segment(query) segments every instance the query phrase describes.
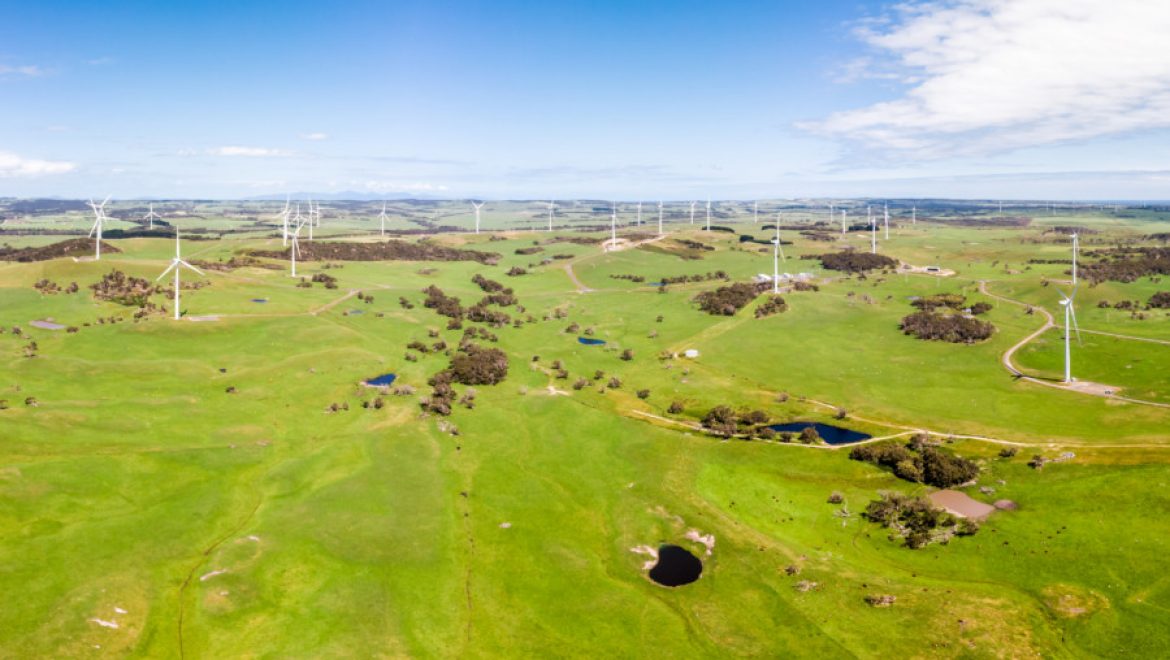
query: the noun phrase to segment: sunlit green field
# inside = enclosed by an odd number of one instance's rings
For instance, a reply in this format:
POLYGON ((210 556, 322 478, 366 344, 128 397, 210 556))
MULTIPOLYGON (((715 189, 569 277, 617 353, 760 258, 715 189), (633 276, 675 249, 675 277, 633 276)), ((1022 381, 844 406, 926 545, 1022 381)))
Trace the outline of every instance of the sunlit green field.
MULTIPOLYGON (((515 254, 551 236, 581 236, 562 227, 608 225, 602 202, 558 210, 558 230, 549 234, 544 204, 515 202, 484 209, 482 234, 444 233, 424 240, 500 253, 497 266, 465 262, 302 262, 298 272, 338 277, 338 289, 297 288, 284 263, 182 277, 211 284, 182 292, 183 321, 159 314, 134 323, 131 308, 94 300, 87 286, 115 268, 153 281, 173 256, 174 242, 161 237, 112 240, 122 252, 94 261, 0 262, 0 372, 0 586, 9 596, 0 611, 0 654, 9 657, 460 656, 683 657, 740 655, 798 657, 1165 656, 1170 650, 1170 581, 1163 568, 1170 542, 1159 517, 1170 508, 1170 408, 1088 395, 1011 378, 1000 356, 1044 323, 1042 315, 979 293, 979 289, 1057 313, 1068 266, 1026 262, 1067 257, 1068 241, 1045 228, 1072 224, 1099 229, 1091 242, 1169 231, 1170 221, 1158 215, 1039 217, 1028 228, 990 229, 899 223, 878 249, 908 263, 953 269, 954 277, 896 273, 849 278, 802 257, 849 246, 868 250, 869 234, 857 231, 828 244, 787 230, 783 272, 812 272, 821 290, 786 293, 788 312, 756 320, 752 305, 731 317, 708 316, 691 299, 721 281, 650 287, 661 277, 724 271, 739 282, 772 270, 771 246, 739 242, 739 234, 771 238, 742 207, 721 209, 715 222, 737 232, 704 232, 676 203, 668 216, 667 234, 712 245, 699 259, 682 259, 656 243, 605 254, 598 244, 542 243, 543 253, 515 254), (926 491, 826 446, 717 439, 689 426, 718 404, 764 409, 775 421, 831 421, 878 436, 926 430, 984 466, 971 497, 1014 500, 1019 510, 994 513, 975 536, 910 551, 860 514, 880 490, 926 491), (469 305, 484 295, 471 279, 477 272, 511 287, 534 322, 494 330, 511 366, 502 385, 476 387, 476 405, 443 418, 419 414, 429 376, 448 365, 442 353, 404 359, 410 341, 458 343, 461 334, 421 301, 432 283, 469 305), (992 303, 993 338, 971 346, 919 341, 899 332, 912 297, 946 292, 992 303), (705 560, 701 580, 672 590, 649 581, 634 546, 680 543, 705 560), (418 391, 363 409, 379 394, 359 382, 389 371, 418 391), (32 285, 42 279, 81 286, 77 294, 41 295, 32 285), (76 333, 35 329, 29 321, 46 319, 80 328, 76 333), (684 537, 691 530, 716 537, 713 552, 684 537), (582 346, 570 322, 608 343, 582 346), (870 593, 898 597, 888 609, 866 605, 870 593), (1030 457, 1075 456, 1034 471, 1030 457), (597 370, 622 380, 620 389, 601 390, 597 370), (561 360, 570 378, 554 379, 552 361, 561 360), (1005 442, 1021 448, 1014 458, 999 457, 1005 442), (825 502, 833 490, 845 495, 844 506, 825 502), (697 349, 695 360, 667 356, 697 349)), ((1078 317, 1083 334, 1073 348, 1075 375, 1151 403, 1170 403, 1170 346, 1131 338, 1170 341, 1170 319, 1162 311, 1140 321, 1096 302, 1146 298, 1170 285, 1146 280, 1078 289, 1078 317)), ((280 248, 274 202, 250 209, 214 202, 170 222, 223 238, 183 241, 185 259, 215 261, 247 250, 280 248)), ((411 217, 470 230, 475 220, 464 203, 394 203, 390 229, 419 229, 411 217)), ((1016 353, 1017 366, 1044 380, 1063 373, 1061 330, 1056 327, 1016 353)), ((380 205, 326 210, 318 237, 376 235, 380 205)), ((20 219, 1 229, 50 225, 88 231, 86 216, 20 219)), ((622 235, 654 234, 657 210, 647 202, 643 227, 631 226, 633 206, 621 208, 622 235)), ((42 245, 64 238, 0 233, 0 244, 42 245)), ((784 223, 823 220, 817 212, 792 210, 784 223)))

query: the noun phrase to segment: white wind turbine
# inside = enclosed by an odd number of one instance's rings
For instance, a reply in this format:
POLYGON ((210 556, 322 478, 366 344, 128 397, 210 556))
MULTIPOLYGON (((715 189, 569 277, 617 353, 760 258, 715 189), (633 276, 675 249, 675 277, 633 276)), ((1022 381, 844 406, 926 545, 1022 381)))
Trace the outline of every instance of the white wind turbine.
POLYGON ((556 206, 555 201, 550 201, 548 204, 548 231, 553 232, 553 219, 556 206))
POLYGON ((692 201, 690 204, 690 224, 694 225, 694 217, 696 201, 692 201))
POLYGON ((611 249, 616 247, 616 201, 612 202, 611 225, 611 249))
POLYGON ((471 202, 474 208, 475 216, 475 233, 478 234, 480 233, 480 223, 481 215, 480 211, 485 202, 471 202))
POLYGON ((663 235, 663 204, 661 200, 657 203, 658 213, 658 233, 660 236, 663 235))
POLYGON ((290 235, 291 242, 290 251, 290 264, 291 266, 290 277, 297 277, 296 269, 297 259, 300 255, 299 240, 299 234, 302 228, 308 223, 311 227, 312 217, 303 218, 300 212, 300 204, 298 203, 296 207, 296 212, 294 218, 294 228, 290 235))
POLYGON ((833 222, 835 218, 835 207, 833 203, 829 203, 829 223, 833 222))
POLYGON ((847 233, 847 212, 844 208, 841 211, 842 235, 844 235, 847 233))
POLYGON ((758 224, 758 201, 753 201, 753 224, 758 224))
POLYGON ((916 225, 916 206, 912 206, 912 224, 916 225))
POLYGON ((1079 245, 1079 235, 1075 232, 1071 234, 1072 244, 1072 282, 1075 291, 1078 282, 1077 263, 1077 256, 1079 245))
POLYGON ((1070 322, 1071 320, 1071 328, 1076 332, 1078 343, 1080 340, 1079 327, 1076 320, 1074 308, 1074 303, 1077 287, 1074 286, 1071 295, 1066 295, 1060 291, 1062 299, 1060 303, 1064 308, 1064 335, 1065 344, 1064 349, 1065 365, 1064 384, 1071 384, 1073 380, 1071 369, 1071 341, 1070 322))
POLYGON ((285 208, 273 217, 280 217, 282 221, 282 246, 287 248, 288 239, 290 207, 290 199, 287 195, 285 208))
POLYGON ((100 260, 101 250, 102 233, 104 224, 107 218, 104 209, 105 205, 109 200, 109 196, 100 204, 94 204, 91 198, 88 203, 95 214, 95 221, 88 236, 95 236, 95 260, 100 260))
POLYGON ((884 224, 885 240, 889 240, 889 218, 888 203, 885 203, 884 208, 884 224))
POLYGON ((309 229, 308 239, 313 242, 313 230, 316 220, 316 212, 314 208, 314 203, 310 198, 308 202, 309 210, 309 214, 306 220, 306 223, 309 229))
POLYGON ((180 253, 180 244, 179 229, 177 224, 175 228, 176 248, 175 256, 168 267, 156 280, 156 282, 160 280, 173 270, 174 274, 174 320, 179 320, 181 315, 180 310, 180 292, 181 288, 180 279, 180 272, 183 266, 200 275, 205 275, 202 271, 183 260, 180 253))
POLYGON ((379 216, 381 236, 385 237, 385 225, 387 217, 386 210, 387 205, 384 200, 381 212, 379 216))
POLYGON ((709 195, 706 204, 706 224, 705 231, 710 231, 711 209, 711 203, 709 195))
POLYGON ((148 213, 144 215, 142 219, 149 221, 149 229, 153 229, 153 219, 160 219, 161 221, 161 216, 153 211, 153 203, 150 203, 148 213))
POLYGON ((773 286, 773 293, 778 294, 779 271, 778 268, 779 258, 783 257, 780 235, 781 216, 778 212, 776 222, 776 235, 772 242, 774 245, 774 263, 773 286))
POLYGON ((640 226, 642 223, 642 203, 640 200, 637 205, 636 225, 640 226))
POLYGON ((876 217, 872 213, 871 209, 867 206, 867 211, 869 216, 871 227, 871 253, 875 254, 877 253, 876 222, 876 217))

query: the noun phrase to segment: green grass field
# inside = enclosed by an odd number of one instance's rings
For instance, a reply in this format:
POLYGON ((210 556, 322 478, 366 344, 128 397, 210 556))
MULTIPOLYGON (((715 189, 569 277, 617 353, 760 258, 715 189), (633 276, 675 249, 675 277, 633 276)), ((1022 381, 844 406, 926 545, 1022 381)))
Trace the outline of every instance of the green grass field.
MULTIPOLYGON (((1149 213, 1039 217, 1027 228, 980 229, 933 222, 896 226, 879 250, 911 264, 952 268, 954 277, 899 273, 848 278, 800 256, 869 243, 863 232, 825 243, 787 230, 783 272, 813 272, 820 290, 785 293, 789 311, 757 320, 750 305, 732 317, 708 316, 691 299, 721 282, 650 287, 658 278, 723 271, 736 281, 772 271, 771 247, 739 241, 739 233, 769 239, 743 208, 723 208, 716 222, 737 232, 705 232, 673 208, 667 233, 715 247, 685 260, 664 241, 606 254, 598 244, 544 243, 539 254, 515 254, 550 235, 543 204, 515 202, 484 212, 484 233, 439 233, 425 241, 500 253, 496 266, 467 262, 302 262, 299 273, 334 275, 339 288, 297 288, 284 263, 182 277, 210 285, 182 292, 183 322, 158 313, 134 323, 131 308, 95 300, 87 286, 115 268, 153 281, 174 253, 165 237, 111 240, 122 252, 91 261, 0 262, 0 448, 0 590, 0 655, 7 657, 128 656, 767 657, 1160 657, 1170 653, 1170 581, 1163 568, 1170 544, 1161 516, 1170 509, 1170 406, 1170 376, 1170 322, 1163 309, 1141 321, 1097 302, 1147 298, 1170 284, 1151 280, 1083 286, 1077 293, 1082 343, 1074 343, 1074 373, 1148 404, 1088 395, 1011 377, 1000 356, 1045 322, 1025 304, 1056 312, 1067 266, 1027 262, 1066 257, 1068 242, 1045 229, 1072 224, 1097 229, 1086 249, 1170 229, 1170 217, 1149 213), (764 409, 774 421, 831 421, 878 436, 925 430, 983 467, 977 483, 963 490, 978 500, 1012 499, 1019 510, 993 513, 976 535, 911 551, 860 514, 881 490, 929 491, 829 447, 717 438, 692 428, 700 416, 718 404, 764 409), (410 341, 458 343, 461 334, 421 302, 430 283, 470 305, 484 295, 470 279, 478 273, 511 287, 534 322, 492 330, 511 367, 503 384, 476 387, 476 405, 443 418, 419 413, 428 378, 448 364, 441 352, 404 359, 410 341), (973 346, 919 341, 897 328, 913 297, 955 292, 992 305, 993 338, 973 346), (704 559, 702 579, 674 590, 649 581, 635 546, 679 543, 704 559), (378 393, 359 381, 390 371, 418 391, 365 409, 378 393), (43 296, 32 285, 46 278, 81 292, 43 296), (46 319, 80 328, 76 333, 36 329, 29 322, 46 319), (582 346, 570 322, 608 344, 582 346), (620 389, 600 389, 597 371, 622 379, 620 389), (891 607, 870 607, 865 595, 896 595, 891 607), (685 534, 714 534, 712 553, 685 534), (1033 470, 1029 458, 1074 456, 1033 470), (571 374, 565 381, 550 376, 554 359, 571 374), (696 359, 661 357, 697 349, 696 359)), ((283 203, 250 209, 214 202, 176 220, 185 233, 206 230, 218 239, 182 243, 186 259, 213 260, 281 245, 269 218, 283 203)), ((1063 372, 1061 329, 1055 327, 1015 353, 1017 366, 1040 379, 1058 379, 1063 372)), ((412 219, 469 229, 474 220, 461 203, 394 203, 393 228, 420 228, 412 219)), ((20 218, 0 229, 0 244, 43 245, 66 237, 8 235, 15 229, 89 229, 83 214, 20 218)), ((317 237, 365 237, 377 230, 376 209, 330 209, 317 237)), ((607 225, 600 203, 565 209, 558 224, 607 225)), ((652 234, 657 216, 648 203, 643 227, 622 227, 624 234, 652 234)), ((792 212, 785 222, 817 221, 816 212, 792 212)))

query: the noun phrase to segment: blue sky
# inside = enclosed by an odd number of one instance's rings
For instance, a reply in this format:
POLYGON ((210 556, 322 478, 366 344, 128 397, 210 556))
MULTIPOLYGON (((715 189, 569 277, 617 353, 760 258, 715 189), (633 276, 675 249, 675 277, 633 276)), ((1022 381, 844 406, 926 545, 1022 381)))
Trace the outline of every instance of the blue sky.
POLYGON ((237 197, 294 191, 345 191, 461 197, 665 199, 852 196, 932 196, 1048 199, 1166 199, 1170 175, 1170 57, 1160 41, 1170 30, 1170 11, 1146 0, 945 0, 930 3, 818 2, 504 2, 5 3, 0 24, 0 196, 237 197))

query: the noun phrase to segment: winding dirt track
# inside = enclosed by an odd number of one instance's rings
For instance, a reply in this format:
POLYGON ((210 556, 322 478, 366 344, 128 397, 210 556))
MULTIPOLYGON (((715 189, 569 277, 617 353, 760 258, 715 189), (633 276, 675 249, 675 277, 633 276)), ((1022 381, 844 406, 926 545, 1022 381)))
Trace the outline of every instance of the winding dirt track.
MULTIPOLYGON (((1012 358, 1018 350, 1050 329, 1056 327, 1052 314, 1042 307, 1032 306, 1027 303, 991 293, 986 289, 986 281, 980 280, 978 289, 982 294, 1003 302, 1039 311, 1045 318, 1044 325, 1009 348, 1002 356, 1001 361, 1004 367, 1017 378, 1036 384, 1071 392, 1118 400, 1136 404, 1162 408, 1170 408, 1168 404, 1121 396, 1115 393, 1116 388, 1097 386, 1077 387, 1075 383, 1071 386, 1062 383, 1045 380, 1026 375, 1015 366, 1012 358)), ((1166 341, 1142 338, 1106 332, 1082 330, 1083 332, 1125 339, 1165 344, 1170 344, 1166 341)))

